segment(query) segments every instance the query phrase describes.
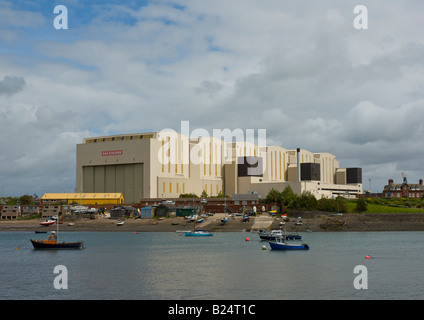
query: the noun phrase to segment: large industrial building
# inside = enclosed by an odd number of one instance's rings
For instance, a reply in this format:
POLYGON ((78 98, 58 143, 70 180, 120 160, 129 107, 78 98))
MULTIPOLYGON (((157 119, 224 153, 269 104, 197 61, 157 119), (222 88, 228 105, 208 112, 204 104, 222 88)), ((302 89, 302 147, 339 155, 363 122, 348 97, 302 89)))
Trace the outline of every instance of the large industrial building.
POLYGON ((300 194, 305 191, 309 191, 317 197, 354 196, 362 193, 362 175, 361 168, 339 168, 339 162, 334 155, 327 153, 313 153, 304 149, 288 150, 279 146, 262 146, 245 141, 231 142, 213 137, 202 137, 190 138, 179 133, 170 131, 119 135, 91 138, 85 138, 82 143, 77 145, 76 178, 76 192, 91 193, 123 193, 125 203, 136 203, 145 198, 176 198, 181 194, 193 193, 200 196, 204 190, 208 196, 256 193, 261 197, 265 197, 271 188, 281 191, 289 184, 295 193, 300 194))

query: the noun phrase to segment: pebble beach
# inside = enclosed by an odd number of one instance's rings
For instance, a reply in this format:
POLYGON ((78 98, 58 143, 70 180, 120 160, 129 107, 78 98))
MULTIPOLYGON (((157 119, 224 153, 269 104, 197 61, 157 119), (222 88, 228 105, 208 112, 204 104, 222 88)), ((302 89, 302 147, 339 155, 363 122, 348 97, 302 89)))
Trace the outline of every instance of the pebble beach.
MULTIPOLYGON (((302 217, 302 225, 295 225, 295 217, 291 217, 285 224, 287 231, 312 232, 357 231, 424 231, 424 213, 383 213, 331 215, 325 213, 308 217, 302 217)), ((140 219, 126 218, 123 225, 117 225, 118 220, 99 216, 94 219, 83 218, 79 219, 66 219, 60 226, 60 231, 97 231, 138 232, 173 232, 192 229, 194 224, 181 217, 172 217, 159 219, 155 218, 140 219)), ((230 217, 228 222, 224 225, 221 221, 225 214, 218 214, 207 218, 204 222, 196 224, 196 229, 204 229, 214 232, 253 232, 268 229, 277 229, 282 226, 282 220, 266 214, 262 214, 255 217, 250 217, 250 222, 244 222, 240 216, 230 217)), ((34 219, 30 220, 0 220, 0 231, 51 231, 56 230, 56 225, 41 226, 42 219, 34 219)))

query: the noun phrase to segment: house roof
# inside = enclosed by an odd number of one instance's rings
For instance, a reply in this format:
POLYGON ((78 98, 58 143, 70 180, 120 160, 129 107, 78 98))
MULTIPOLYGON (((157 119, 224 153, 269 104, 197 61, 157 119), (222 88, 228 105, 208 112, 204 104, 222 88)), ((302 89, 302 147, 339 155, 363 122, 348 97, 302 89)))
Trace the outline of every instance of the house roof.
MULTIPOLYGON (((400 190, 405 184, 406 183, 392 183, 388 185, 383 186, 385 191, 394 190, 400 190)), ((424 186, 420 184, 406 184, 406 186, 407 186, 409 190, 424 190, 424 186)))
POLYGON ((85 199, 123 199, 123 194, 121 193, 46 193, 40 198, 43 200, 65 200, 63 199, 71 200, 76 199, 74 200, 85 199))

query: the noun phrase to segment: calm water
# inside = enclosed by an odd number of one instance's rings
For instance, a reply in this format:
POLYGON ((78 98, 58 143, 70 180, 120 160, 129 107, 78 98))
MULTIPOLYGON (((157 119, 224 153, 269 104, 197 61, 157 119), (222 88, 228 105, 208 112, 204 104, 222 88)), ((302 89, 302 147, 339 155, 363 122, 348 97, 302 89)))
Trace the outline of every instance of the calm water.
POLYGON ((343 299, 423 299, 424 232, 380 232, 302 233, 303 238, 310 246, 312 250, 287 252, 271 251, 266 242, 260 240, 256 233, 217 233, 212 237, 196 238, 180 236, 175 233, 77 232, 61 233, 61 240, 84 240, 85 250, 63 250, 51 251, 33 250, 29 238, 45 238, 46 234, 35 234, 31 232, 0 232, 0 299, 196 299, 343 299), (356 290, 352 284, 356 276, 352 271, 356 265, 366 265, 368 273, 368 290, 356 290), (58 290, 52 285, 57 274, 53 272, 55 265, 65 265, 68 271, 68 290, 58 290), (370 255, 373 259, 366 260, 365 255, 370 255), (262 250, 262 245, 267 245, 267 250, 262 250), (244 241, 246 237, 250 238, 249 242, 244 241))

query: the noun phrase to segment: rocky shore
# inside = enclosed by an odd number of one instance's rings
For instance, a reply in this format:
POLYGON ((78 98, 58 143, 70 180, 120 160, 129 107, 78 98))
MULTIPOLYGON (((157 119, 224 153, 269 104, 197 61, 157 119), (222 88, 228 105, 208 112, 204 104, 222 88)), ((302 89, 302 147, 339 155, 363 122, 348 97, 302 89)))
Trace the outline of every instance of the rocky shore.
MULTIPOLYGON (((349 231, 424 231, 424 213, 407 213, 399 214, 387 213, 330 215, 326 212, 312 215, 302 214, 302 225, 296 225, 294 221, 299 214, 290 217, 289 221, 285 223, 287 230, 303 232, 307 231, 320 232, 349 231)), ((175 232, 179 230, 188 230, 192 229, 192 224, 183 218, 178 217, 159 219, 141 219, 127 218, 122 226, 117 226, 117 220, 103 217, 98 217, 94 219, 66 219, 60 226, 60 231, 106 231, 129 232, 175 232)), ((260 229, 279 229, 281 220, 266 214, 251 217, 249 222, 243 222, 240 216, 230 217, 228 223, 222 225, 221 220, 225 214, 217 214, 207 218, 205 222, 196 225, 196 229, 205 229, 215 232, 233 232, 256 231, 260 229)), ((41 220, 0 220, 0 231, 50 231, 55 230, 57 226, 40 226, 41 220)))

